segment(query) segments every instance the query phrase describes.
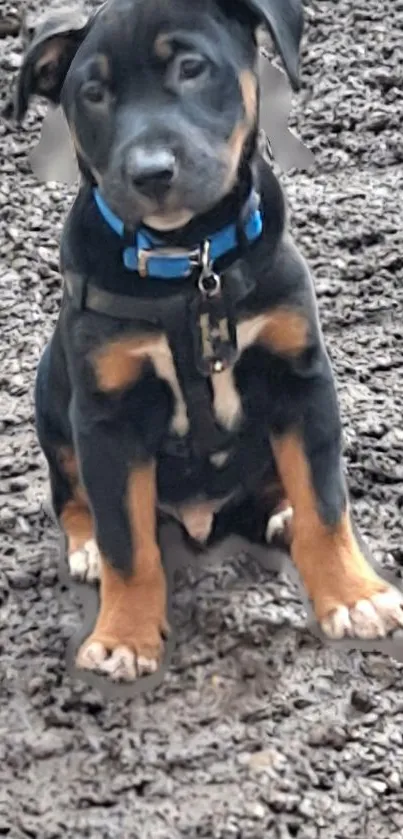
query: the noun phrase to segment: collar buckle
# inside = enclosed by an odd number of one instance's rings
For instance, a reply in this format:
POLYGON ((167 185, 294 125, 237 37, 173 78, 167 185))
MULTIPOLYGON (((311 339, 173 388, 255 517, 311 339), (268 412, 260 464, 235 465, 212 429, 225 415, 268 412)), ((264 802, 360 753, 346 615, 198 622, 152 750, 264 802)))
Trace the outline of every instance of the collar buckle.
POLYGON ((148 266, 149 259, 159 259, 188 260, 188 266, 183 273, 183 277, 187 277, 191 275, 192 271, 200 265, 201 257, 201 252, 200 247, 188 250, 177 247, 160 247, 153 249, 139 248, 137 257, 138 261, 137 271, 142 278, 149 277, 148 266))
POLYGON ((210 254, 211 242, 207 239, 203 244, 201 252, 201 258, 199 264, 201 266, 201 270, 198 281, 198 287, 203 297, 210 298, 220 294, 221 290, 221 277, 214 271, 210 254))

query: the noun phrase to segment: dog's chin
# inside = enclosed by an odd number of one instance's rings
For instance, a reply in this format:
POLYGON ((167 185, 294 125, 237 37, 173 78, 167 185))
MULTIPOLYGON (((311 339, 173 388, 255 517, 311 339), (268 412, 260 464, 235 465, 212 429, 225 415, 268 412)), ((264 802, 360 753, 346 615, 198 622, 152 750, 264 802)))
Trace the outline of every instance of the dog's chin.
POLYGON ((163 232, 179 229, 185 226, 193 218, 194 214, 191 210, 179 210, 175 211, 162 213, 153 213, 143 217, 143 222, 151 228, 163 232))

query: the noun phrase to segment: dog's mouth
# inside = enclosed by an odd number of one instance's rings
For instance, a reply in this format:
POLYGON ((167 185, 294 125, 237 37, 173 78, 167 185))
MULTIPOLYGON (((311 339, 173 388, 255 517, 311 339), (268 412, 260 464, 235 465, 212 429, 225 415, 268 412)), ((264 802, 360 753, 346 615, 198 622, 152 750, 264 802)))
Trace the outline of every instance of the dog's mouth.
POLYGON ((228 176, 230 168, 222 144, 201 137, 199 132, 197 145, 190 142, 194 137, 187 134, 188 147, 184 148, 179 144, 156 148, 145 146, 140 151, 138 146, 132 146, 126 154, 118 153, 112 155, 99 185, 106 201, 128 227, 133 227, 142 222, 154 229, 164 231, 174 230, 184 226, 195 217, 208 211, 217 204, 232 187, 232 179, 228 176))
POLYGON ((143 223, 154 230, 166 231, 178 229, 186 225, 195 215, 195 210, 186 205, 183 197, 173 190, 165 195, 163 199, 158 200, 136 193, 128 186, 120 188, 104 180, 99 185, 107 202, 128 227, 133 227, 143 223))
POLYGON ((165 212, 156 211, 144 216, 142 220, 147 226, 159 231, 167 231, 179 229, 185 226, 192 219, 194 214, 192 211, 185 209, 179 209, 165 212))

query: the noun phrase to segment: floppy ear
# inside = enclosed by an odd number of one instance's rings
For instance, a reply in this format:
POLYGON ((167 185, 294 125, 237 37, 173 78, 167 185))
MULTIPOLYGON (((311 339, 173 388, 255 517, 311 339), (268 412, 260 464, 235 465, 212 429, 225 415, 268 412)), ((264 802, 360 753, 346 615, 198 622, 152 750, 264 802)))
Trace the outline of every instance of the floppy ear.
POLYGON ((65 12, 59 11, 53 15, 47 16, 35 30, 27 49, 17 81, 13 106, 13 116, 19 124, 23 119, 28 108, 31 97, 35 95, 42 96, 54 104, 59 104, 61 91, 70 65, 92 22, 78 10, 70 10, 65 12))
POLYGON ((283 62, 292 86, 294 90, 298 90, 300 86, 299 77, 299 52, 303 29, 303 12, 301 0, 241 0, 249 8, 256 17, 257 21, 264 25, 270 32, 283 62))

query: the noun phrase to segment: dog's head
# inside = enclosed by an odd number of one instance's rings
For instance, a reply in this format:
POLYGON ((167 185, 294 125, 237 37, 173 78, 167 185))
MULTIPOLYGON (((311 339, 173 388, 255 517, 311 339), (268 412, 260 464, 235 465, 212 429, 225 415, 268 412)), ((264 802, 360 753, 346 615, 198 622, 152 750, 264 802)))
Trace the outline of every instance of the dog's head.
POLYGON ((141 220, 162 230, 180 226, 216 204, 234 185, 241 162, 254 144, 258 119, 258 84, 256 74, 256 30, 262 24, 270 31, 294 88, 298 87, 299 48, 302 32, 301 0, 110 0, 87 22, 60 16, 50 18, 36 31, 26 54, 17 84, 16 117, 21 121, 35 93, 62 105, 72 134, 81 171, 97 183, 107 202, 128 226, 134 226, 141 220))

